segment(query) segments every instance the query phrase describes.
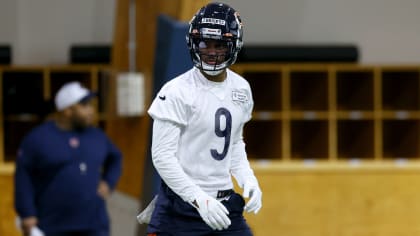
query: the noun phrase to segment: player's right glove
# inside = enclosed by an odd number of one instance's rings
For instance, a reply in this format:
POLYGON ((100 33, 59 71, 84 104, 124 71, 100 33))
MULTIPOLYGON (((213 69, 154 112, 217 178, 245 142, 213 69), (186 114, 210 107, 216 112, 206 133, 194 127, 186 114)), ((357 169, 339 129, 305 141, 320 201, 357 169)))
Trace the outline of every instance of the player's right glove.
POLYGON ((159 195, 155 195, 151 202, 149 204, 137 217, 138 222, 141 224, 149 224, 151 220, 152 215, 155 208, 156 203, 158 196, 159 195))
POLYGON ((229 212, 223 204, 214 198, 205 193, 201 191, 201 192, 197 194, 195 200, 191 203, 198 211, 200 215, 204 222, 214 230, 221 230, 226 229, 230 226, 231 222, 228 216, 229 212))

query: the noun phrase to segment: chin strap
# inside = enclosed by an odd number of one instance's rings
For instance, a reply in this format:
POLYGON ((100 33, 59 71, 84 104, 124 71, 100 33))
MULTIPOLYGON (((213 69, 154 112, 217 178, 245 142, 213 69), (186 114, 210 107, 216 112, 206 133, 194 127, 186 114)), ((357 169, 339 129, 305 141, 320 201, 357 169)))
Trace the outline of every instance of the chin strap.
POLYGON ((216 76, 222 73, 224 70, 222 69, 223 70, 219 70, 209 71, 203 70, 203 72, 210 76, 216 76))

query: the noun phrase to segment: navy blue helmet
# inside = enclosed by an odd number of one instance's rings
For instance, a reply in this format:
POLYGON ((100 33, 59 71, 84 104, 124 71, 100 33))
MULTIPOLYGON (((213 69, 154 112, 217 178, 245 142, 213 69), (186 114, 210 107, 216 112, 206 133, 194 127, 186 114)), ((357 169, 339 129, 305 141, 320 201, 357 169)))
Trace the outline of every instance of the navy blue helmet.
POLYGON ((238 54, 243 44, 243 25, 238 12, 227 4, 221 3, 210 3, 203 7, 194 15, 189 24, 190 26, 186 37, 187 43, 193 63, 198 68, 210 74, 216 75, 235 62, 238 54), (205 55, 201 49, 206 47, 206 43, 210 41, 216 41, 217 45, 220 45, 225 48, 224 54, 218 55, 215 63, 207 63, 202 59, 205 55))

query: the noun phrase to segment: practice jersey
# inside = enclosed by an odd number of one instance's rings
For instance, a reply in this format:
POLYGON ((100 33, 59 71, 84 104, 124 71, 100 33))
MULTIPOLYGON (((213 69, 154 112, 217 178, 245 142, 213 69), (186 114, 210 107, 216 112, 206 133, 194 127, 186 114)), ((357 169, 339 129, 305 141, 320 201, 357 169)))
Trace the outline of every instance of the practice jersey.
MULTIPOLYGON (((213 82, 205 78, 198 68, 193 68, 165 84, 155 98, 148 112, 154 119, 170 121, 181 126, 181 132, 176 157, 186 175, 205 192, 211 194, 218 190, 232 189, 233 185, 231 178, 232 148, 236 142, 242 142, 242 129, 244 124, 251 119, 253 104, 251 89, 247 81, 227 68, 227 78, 222 82, 213 82)), ((245 168, 249 168, 249 163, 247 162, 245 168)), ((243 150, 244 155, 246 160, 246 154, 243 150)))

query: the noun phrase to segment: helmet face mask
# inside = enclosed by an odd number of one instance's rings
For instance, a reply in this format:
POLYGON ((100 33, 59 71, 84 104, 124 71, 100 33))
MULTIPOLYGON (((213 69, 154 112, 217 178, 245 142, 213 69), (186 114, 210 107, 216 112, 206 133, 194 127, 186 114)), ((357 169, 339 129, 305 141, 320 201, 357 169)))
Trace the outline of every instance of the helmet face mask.
POLYGON ((227 64, 229 61, 229 56, 232 52, 233 47, 231 42, 222 40, 206 39, 197 38, 193 40, 194 53, 196 58, 200 58, 199 63, 200 63, 199 68, 206 72, 209 71, 221 71, 228 66, 227 64))
POLYGON ((238 13, 228 5, 219 3, 211 3, 199 10, 190 22, 190 27, 186 39, 192 60, 195 66, 210 75, 216 75, 222 72, 236 61, 237 55, 242 46, 242 24, 238 13))

